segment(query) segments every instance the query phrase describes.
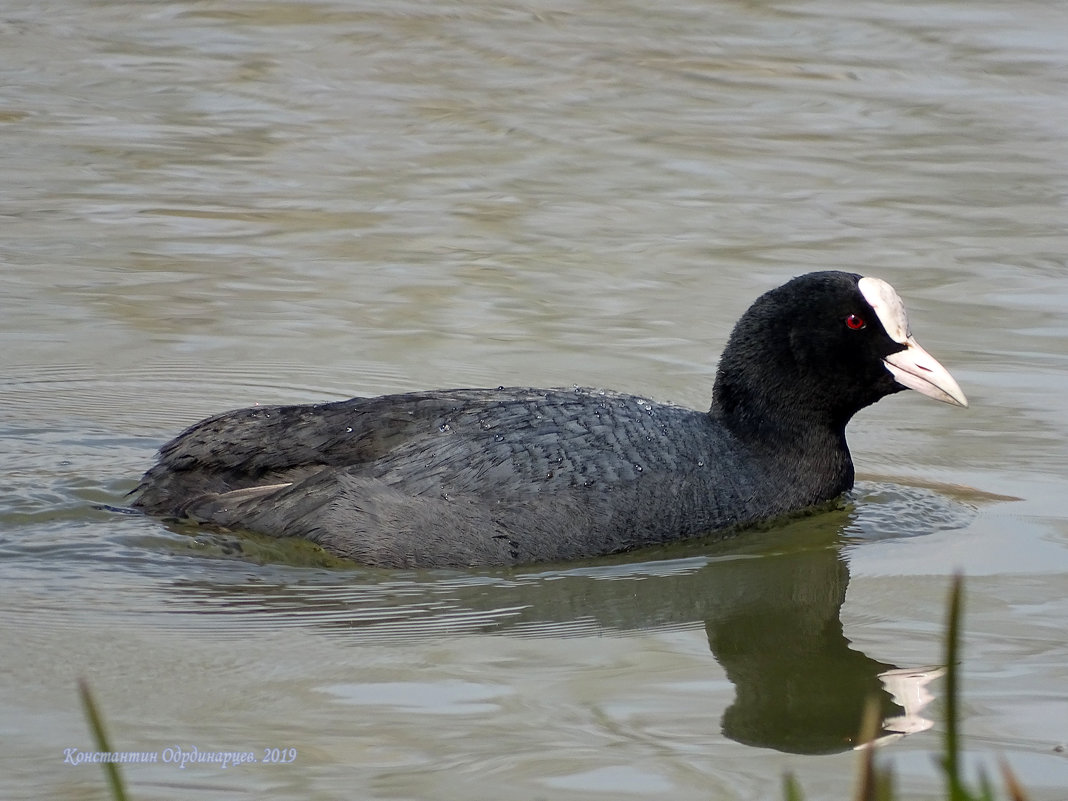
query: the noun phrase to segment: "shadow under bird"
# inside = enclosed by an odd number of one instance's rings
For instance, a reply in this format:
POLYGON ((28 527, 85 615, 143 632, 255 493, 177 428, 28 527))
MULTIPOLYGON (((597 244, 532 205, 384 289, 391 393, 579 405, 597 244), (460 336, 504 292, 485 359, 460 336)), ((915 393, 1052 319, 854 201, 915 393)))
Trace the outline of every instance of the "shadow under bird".
POLYGON ((633 395, 587 389, 512 388, 435 390, 318 404, 258 407, 228 412, 197 423, 161 448, 159 460, 143 477, 133 505, 149 514, 222 528, 309 539, 331 553, 368 565, 397 567, 503 565, 588 558, 740 528, 835 499, 854 485, 854 468, 845 437, 845 425, 858 410, 907 388, 952 405, 968 405, 956 381, 911 335, 903 302, 891 286, 878 278, 829 271, 803 275, 759 297, 736 324, 718 366, 710 409, 706 412, 655 403, 633 395))

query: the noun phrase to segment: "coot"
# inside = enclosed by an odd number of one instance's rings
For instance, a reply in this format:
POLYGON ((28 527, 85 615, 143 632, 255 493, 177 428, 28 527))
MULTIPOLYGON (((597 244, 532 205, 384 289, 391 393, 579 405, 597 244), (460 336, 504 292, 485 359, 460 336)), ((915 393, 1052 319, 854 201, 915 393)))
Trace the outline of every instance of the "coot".
POLYGON ((502 565, 587 558, 738 528, 834 499, 853 485, 854 469, 844 434, 847 422, 860 409, 907 387, 949 404, 968 405, 953 377, 911 337, 903 302, 890 285, 880 279, 841 272, 819 272, 798 277, 760 297, 736 324, 718 367, 710 411, 703 412, 652 402, 633 395, 587 389, 461 389, 418 392, 319 404, 258 407, 224 413, 196 424, 162 447, 158 463, 143 476, 134 505, 149 514, 283 537, 302 537, 363 564, 392 567, 502 565))

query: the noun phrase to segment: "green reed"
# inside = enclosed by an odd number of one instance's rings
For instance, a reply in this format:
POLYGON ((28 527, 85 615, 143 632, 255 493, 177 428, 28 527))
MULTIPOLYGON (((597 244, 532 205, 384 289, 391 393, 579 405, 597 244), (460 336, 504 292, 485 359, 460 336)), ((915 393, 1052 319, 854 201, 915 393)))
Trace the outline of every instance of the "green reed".
MULTIPOLYGON (((945 732, 943 740, 943 753, 937 760, 945 780, 945 801, 997 801, 997 796, 987 776, 980 771, 978 790, 968 789, 962 775, 962 742, 960 734, 960 689, 959 674, 963 605, 963 578, 957 574, 952 581, 949 595, 945 641, 945 732)), ((861 750, 856 791, 853 796, 854 801, 895 801, 893 768, 877 766, 874 746, 861 750)), ((878 729, 878 704, 872 698, 867 706, 859 742, 870 743, 876 738, 878 729)), ((1008 801, 1027 801, 1027 796, 1006 762, 1001 760, 1000 767, 1008 801)), ((784 798, 788 801, 804 801, 803 793, 795 778, 788 774, 784 782, 784 798)))

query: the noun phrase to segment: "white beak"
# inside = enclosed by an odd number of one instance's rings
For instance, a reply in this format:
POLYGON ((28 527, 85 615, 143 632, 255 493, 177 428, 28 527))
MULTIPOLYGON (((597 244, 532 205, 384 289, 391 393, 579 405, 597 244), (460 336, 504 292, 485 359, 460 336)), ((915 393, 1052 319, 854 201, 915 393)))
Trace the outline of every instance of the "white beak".
POLYGON ((915 341, 911 335, 905 339, 905 349, 885 357, 884 362, 896 381, 906 387, 917 391, 936 400, 966 408, 968 404, 966 397, 955 380, 945 368, 915 341))

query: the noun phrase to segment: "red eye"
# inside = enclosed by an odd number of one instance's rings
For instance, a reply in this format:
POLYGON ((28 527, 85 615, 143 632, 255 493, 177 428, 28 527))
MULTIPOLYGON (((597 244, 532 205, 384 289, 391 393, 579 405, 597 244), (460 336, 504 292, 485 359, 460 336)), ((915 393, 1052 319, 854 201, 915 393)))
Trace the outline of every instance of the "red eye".
POLYGON ((852 330, 860 330, 866 327, 865 321, 860 317, 854 314, 850 314, 846 319, 845 322, 848 328, 852 330))

